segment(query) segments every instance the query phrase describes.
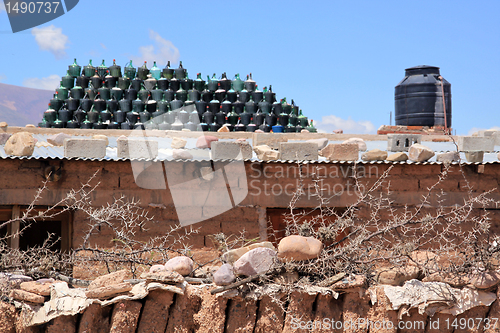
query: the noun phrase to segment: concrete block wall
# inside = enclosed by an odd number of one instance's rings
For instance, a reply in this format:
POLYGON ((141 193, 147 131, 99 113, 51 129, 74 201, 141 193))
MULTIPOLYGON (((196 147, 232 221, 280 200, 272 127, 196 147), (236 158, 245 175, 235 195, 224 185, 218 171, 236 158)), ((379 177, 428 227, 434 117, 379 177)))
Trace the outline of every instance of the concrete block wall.
POLYGON ((211 155, 212 159, 248 159, 252 158, 252 147, 249 143, 245 142, 216 141, 211 143, 211 155))
POLYGON ((142 159, 155 159, 158 155, 158 142, 154 140, 143 139, 139 138, 118 138, 117 141, 117 155, 119 158, 142 159))
POLYGON ((95 158, 100 159, 106 157, 106 148, 107 144, 106 140, 99 140, 87 138, 73 138, 69 139, 64 139, 64 156, 70 158, 95 158))
POLYGON ((472 151, 480 151, 487 152, 494 151, 495 139, 493 136, 488 137, 480 137, 464 136, 460 136, 457 141, 459 151, 463 152, 472 151))
POLYGON ((396 152, 409 151, 410 146, 415 143, 421 143, 421 135, 417 134, 387 134, 388 141, 387 150, 389 151, 396 152))
POLYGON ((318 160, 318 144, 314 142, 281 142, 279 147, 280 155, 279 155, 281 160, 318 160))

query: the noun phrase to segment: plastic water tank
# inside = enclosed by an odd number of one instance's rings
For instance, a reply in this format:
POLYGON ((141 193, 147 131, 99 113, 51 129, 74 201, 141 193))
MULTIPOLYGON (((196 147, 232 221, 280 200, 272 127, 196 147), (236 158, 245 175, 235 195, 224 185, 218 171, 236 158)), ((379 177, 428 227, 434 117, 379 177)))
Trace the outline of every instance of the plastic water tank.
POLYGON ((405 69, 405 77, 395 88, 395 119, 396 125, 413 126, 445 126, 443 106, 443 88, 444 90, 445 105, 447 118, 446 124, 449 129, 451 125, 451 84, 440 76, 439 67, 429 66, 418 66, 405 69))

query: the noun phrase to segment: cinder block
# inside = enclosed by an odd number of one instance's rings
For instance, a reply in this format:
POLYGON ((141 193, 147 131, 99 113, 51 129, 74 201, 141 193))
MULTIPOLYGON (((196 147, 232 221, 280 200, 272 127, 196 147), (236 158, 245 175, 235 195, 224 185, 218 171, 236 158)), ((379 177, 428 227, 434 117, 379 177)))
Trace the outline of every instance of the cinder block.
POLYGON ((280 143, 285 142, 289 141, 288 140, 284 135, 285 134, 275 133, 253 133, 252 143, 254 147, 264 145, 266 145, 274 149, 279 149, 280 147, 280 143))
POLYGON ((250 144, 246 142, 239 142, 220 141, 216 141, 211 143, 211 155, 213 160, 220 159, 248 159, 252 158, 252 148, 250 144))
POLYGON ((495 138, 493 136, 485 137, 459 136, 458 141, 458 145, 459 151, 465 152, 482 151, 494 151, 495 138))
POLYGON ((468 162, 473 163, 479 163, 483 162, 484 154, 484 152, 482 151, 468 151, 470 152, 465 152, 465 155, 468 162))
POLYGON ((415 143, 421 144, 421 134, 388 134, 388 143, 387 150, 389 151, 396 152, 409 151, 409 147, 415 143))
POLYGON ((311 142, 281 142, 279 147, 280 151, 280 160, 318 160, 318 147, 317 143, 311 142))
POLYGON ((500 131, 496 130, 482 130, 478 132, 478 136, 481 137, 493 137, 494 139, 494 144, 495 146, 500 145, 500 131))
POLYGON ((137 138, 133 138, 127 139, 122 138, 117 140, 117 154, 118 158, 143 159, 155 159, 158 155, 158 141, 137 138))
POLYGON ((338 161, 355 161, 359 159, 359 145, 356 143, 348 143, 344 144, 330 144, 328 145, 320 151, 320 154, 325 157, 329 160, 338 161))
POLYGON ((64 156, 69 158, 74 157, 97 158, 104 158, 106 155, 106 146, 107 144, 105 140, 101 140, 86 138, 72 138, 64 140, 64 156))

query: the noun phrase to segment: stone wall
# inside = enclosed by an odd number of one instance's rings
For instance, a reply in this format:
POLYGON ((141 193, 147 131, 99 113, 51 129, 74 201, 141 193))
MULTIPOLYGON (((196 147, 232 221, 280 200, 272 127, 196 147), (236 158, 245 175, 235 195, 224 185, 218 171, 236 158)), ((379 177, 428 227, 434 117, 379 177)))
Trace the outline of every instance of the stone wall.
POLYGON ((122 333, 204 332, 211 333, 222 332, 342 332, 484 332, 499 332, 500 303, 497 298, 490 306, 476 306, 458 315, 438 313, 431 315, 426 312, 419 313, 414 307, 406 314, 401 310, 393 310, 394 305, 385 294, 383 286, 375 286, 368 289, 361 287, 344 291, 336 298, 331 295, 297 290, 286 293, 264 294, 257 298, 244 298, 239 296, 225 297, 221 294, 211 295, 212 286, 204 285, 187 285, 183 295, 161 290, 152 291, 144 299, 134 300, 123 300, 105 307, 93 303, 81 313, 74 316, 60 316, 45 324, 28 328, 23 327, 20 312, 12 305, 0 302, 0 332, 5 333, 97 333, 118 332, 122 333), (281 300, 286 308, 281 308, 275 300, 281 300))

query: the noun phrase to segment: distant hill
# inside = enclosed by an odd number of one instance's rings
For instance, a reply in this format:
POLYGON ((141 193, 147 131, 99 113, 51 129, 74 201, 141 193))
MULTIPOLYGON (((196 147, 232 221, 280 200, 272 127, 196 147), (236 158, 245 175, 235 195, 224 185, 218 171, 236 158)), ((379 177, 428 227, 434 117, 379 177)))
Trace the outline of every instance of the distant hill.
POLYGON ((54 91, 35 89, 0 83, 0 122, 5 121, 11 126, 24 126, 27 124, 32 124, 37 125, 41 120, 44 112, 47 108, 49 101, 53 97, 54 91))

